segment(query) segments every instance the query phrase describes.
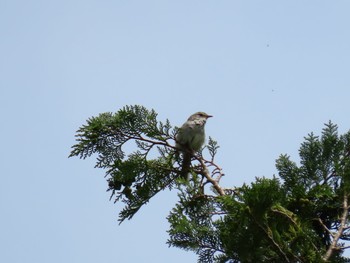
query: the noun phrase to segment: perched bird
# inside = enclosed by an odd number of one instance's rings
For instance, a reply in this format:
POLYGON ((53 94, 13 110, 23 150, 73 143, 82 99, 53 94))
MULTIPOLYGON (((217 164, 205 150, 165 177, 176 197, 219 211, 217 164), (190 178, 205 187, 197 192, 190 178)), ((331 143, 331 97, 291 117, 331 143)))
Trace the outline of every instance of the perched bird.
POLYGON ((205 132, 204 128, 208 118, 213 117, 203 112, 198 112, 191 115, 185 123, 180 127, 176 136, 176 147, 182 152, 183 156, 183 160, 181 174, 182 178, 186 178, 189 172, 191 161, 191 157, 193 154, 201 149, 205 141, 205 132))

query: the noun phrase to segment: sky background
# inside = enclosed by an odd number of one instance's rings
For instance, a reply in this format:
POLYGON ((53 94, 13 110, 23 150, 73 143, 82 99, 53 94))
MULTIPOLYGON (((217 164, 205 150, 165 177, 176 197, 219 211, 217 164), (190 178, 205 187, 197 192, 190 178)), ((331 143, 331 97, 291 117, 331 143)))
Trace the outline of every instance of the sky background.
POLYGON ((13 263, 33 262, 37 263, 150 262, 196 262, 197 256, 193 253, 166 246, 168 224, 166 217, 177 200, 175 192, 161 192, 131 220, 119 225, 117 219, 121 207, 110 202, 103 170, 94 169, 95 159, 67 158, 75 141, 75 131, 90 117, 103 112, 114 112, 126 105, 138 104, 157 110, 160 120, 169 119, 173 125, 179 126, 194 112, 203 111, 215 116, 207 122, 206 132, 222 145, 216 159, 226 174, 221 183, 226 188, 253 182, 256 176, 272 177, 276 173, 275 161, 281 153, 289 153, 294 161, 298 161, 298 149, 304 137, 311 131, 320 134, 324 123, 330 120, 339 125, 340 134, 350 130, 349 104, 350 92, 350 1, 289 1, 179 0, 175 1, 77 0, 46 0, 38 1, 0 0, 0 112, 1 122, 0 247, 0 262, 13 263))

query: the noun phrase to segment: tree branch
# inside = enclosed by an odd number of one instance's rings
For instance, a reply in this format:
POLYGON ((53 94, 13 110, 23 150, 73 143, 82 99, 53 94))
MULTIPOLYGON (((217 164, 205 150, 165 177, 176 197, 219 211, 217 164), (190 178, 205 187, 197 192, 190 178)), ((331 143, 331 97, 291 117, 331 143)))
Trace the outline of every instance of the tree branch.
POLYGON ((224 175, 224 173, 222 173, 222 168, 220 167, 212 161, 209 161, 203 158, 201 158, 204 162, 204 163, 214 167, 214 170, 212 172, 213 175, 218 174, 218 178, 217 176, 216 180, 218 183, 224 175))
POLYGON ((205 160, 201 158, 196 159, 201 163, 202 169, 201 173, 207 180, 209 182, 213 185, 214 189, 218 192, 220 196, 224 196, 225 194, 224 190, 222 189, 217 180, 213 179, 210 174, 205 163, 205 160))
POLYGON ((346 228, 346 222, 348 218, 349 211, 348 200, 348 196, 346 192, 344 193, 343 202, 343 212, 341 218, 340 225, 337 232, 334 234, 332 244, 331 244, 323 258, 326 261, 328 261, 332 255, 334 251, 338 250, 339 249, 338 242, 341 237, 343 233, 346 228))
POLYGON ((316 220, 320 223, 323 228, 334 238, 335 234, 325 225, 324 224, 321 218, 316 218, 318 219, 314 219, 316 220))
POLYGON ((275 240, 274 240, 271 229, 266 225, 267 229, 267 231, 264 227, 255 217, 251 214, 255 222, 266 235, 269 240, 273 246, 277 249, 281 256, 283 256, 285 260, 285 262, 290 262, 289 258, 288 257, 284 252, 283 250, 275 240))
POLYGON ((344 246, 338 248, 342 250, 349 249, 350 247, 350 245, 346 246, 344 246))

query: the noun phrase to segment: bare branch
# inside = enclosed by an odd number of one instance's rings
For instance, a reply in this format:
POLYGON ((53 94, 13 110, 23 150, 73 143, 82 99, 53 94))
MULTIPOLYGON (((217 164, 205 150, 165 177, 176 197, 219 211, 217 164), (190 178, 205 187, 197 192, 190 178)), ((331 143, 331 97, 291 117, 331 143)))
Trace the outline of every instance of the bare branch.
POLYGON ((343 212, 341 218, 340 225, 336 233, 334 234, 332 244, 331 244, 323 258, 326 261, 328 261, 332 255, 334 251, 339 250, 338 242, 347 226, 346 227, 346 222, 348 218, 349 211, 348 200, 348 196, 346 192, 344 193, 343 202, 343 212))
POLYGON ((210 174, 205 163, 205 160, 201 158, 197 158, 197 160, 201 163, 202 169, 201 173, 207 180, 209 182, 213 185, 214 189, 218 192, 220 196, 224 196, 225 194, 224 190, 222 189, 217 180, 213 179, 210 174))
POLYGON ((316 220, 320 223, 323 228, 334 238, 335 234, 336 233, 334 233, 325 225, 324 224, 321 218, 316 218, 318 219, 314 219, 316 220))
POLYGON ((239 196, 240 194, 239 189, 237 188, 223 188, 224 192, 228 195, 234 195, 239 196))
POLYGON ((344 250, 350 248, 350 244, 349 246, 345 246, 339 247, 339 249, 344 250))

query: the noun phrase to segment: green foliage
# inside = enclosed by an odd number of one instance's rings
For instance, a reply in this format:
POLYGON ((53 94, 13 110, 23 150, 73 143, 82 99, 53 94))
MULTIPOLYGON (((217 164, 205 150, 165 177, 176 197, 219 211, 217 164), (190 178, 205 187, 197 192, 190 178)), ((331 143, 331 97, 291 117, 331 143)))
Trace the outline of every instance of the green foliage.
MULTIPOLYGON (((203 210, 185 210, 188 205, 184 200, 195 200, 194 195, 189 194, 180 196, 182 201, 172 211, 168 219, 171 225, 169 231, 170 237, 168 244, 196 252, 199 256, 199 262, 324 262, 326 253, 330 248, 334 240, 335 234, 340 234, 340 240, 347 241, 350 237, 348 227, 340 232, 341 216, 344 211, 343 205, 344 195, 348 195, 350 168, 349 170, 350 133, 341 136, 337 135, 337 126, 331 123, 326 124, 321 137, 310 134, 306 137, 300 148, 300 167, 286 155, 281 155, 276 162, 279 178, 258 178, 250 186, 245 185, 232 191, 231 195, 219 196, 205 199, 197 202, 203 210)), ((342 256, 343 248, 343 242, 339 241, 328 259, 332 262, 348 262, 349 260, 342 256)), ((350 223, 346 217, 345 226, 350 223)))
POLYGON ((240 202, 235 197, 225 200, 223 208, 228 213, 218 223, 221 239, 225 245, 225 254, 239 262, 316 262, 321 258, 314 254, 309 255, 307 250, 312 249, 312 240, 310 236, 306 234, 307 229, 303 226, 296 214, 286 208, 286 201, 285 194, 278 179, 257 178, 257 181, 249 186, 242 186, 240 202))
POLYGON ((207 147, 212 160, 214 160, 215 155, 217 154, 218 150, 220 147, 217 142, 213 138, 209 136, 209 139, 207 147))
POLYGON ((159 192, 166 189, 177 189, 179 200, 167 218, 170 224, 168 245, 198 253, 198 262, 332 262, 350 262, 343 254, 345 243, 350 240, 349 206, 348 201, 350 194, 350 132, 339 136, 337 126, 330 122, 326 124, 320 136, 311 133, 306 137, 299 150, 300 162, 295 162, 287 155, 281 155, 276 161, 278 176, 271 178, 256 178, 255 182, 226 190, 218 184, 223 174, 220 167, 213 162, 219 148, 216 141, 209 137, 208 144, 205 148, 210 157, 209 161, 204 159, 201 152, 192 156, 191 175, 190 182, 179 177, 182 158, 175 147, 175 137, 177 128, 172 128, 169 121, 159 122, 156 113, 141 106, 127 106, 115 113, 104 113, 90 119, 77 132, 77 144, 73 146, 70 156, 77 156, 83 159, 97 154, 96 168, 105 169, 111 197, 125 204, 119 215, 119 221, 132 218, 143 205, 159 192))
POLYGON ((70 156, 77 156, 84 159, 94 154, 97 154, 97 162, 95 167, 106 169, 106 174, 109 184, 109 190, 112 191, 112 196, 116 195, 116 201, 121 201, 125 203, 125 207, 120 213, 120 221, 130 218, 158 192, 167 188, 171 190, 178 173, 176 166, 174 169, 174 154, 175 148, 167 142, 175 137, 168 119, 164 123, 156 121, 157 114, 152 110, 150 111, 141 106, 127 106, 115 113, 103 113, 96 117, 90 118, 77 132, 77 144, 73 146, 70 156), (135 142, 137 148, 127 156, 124 148, 131 148, 130 142, 135 142), (155 150, 159 156, 155 158, 150 158, 151 155, 155 155, 155 150))
POLYGON ((298 216, 286 208, 286 197, 278 179, 257 178, 257 181, 249 186, 245 185, 239 189, 239 196, 225 196, 214 198, 205 197, 187 199, 188 195, 181 193, 181 200, 172 211, 168 219, 171 226, 169 231, 170 237, 168 244, 196 252, 199 256, 199 262, 320 262, 320 252, 315 249, 312 238, 313 232, 309 233, 309 229, 300 222, 298 216))
POLYGON ((197 252, 198 248, 203 247, 206 248, 198 251, 200 262, 211 262, 206 260, 212 258, 220 245, 220 241, 215 233, 212 217, 216 211, 215 204, 215 198, 204 194, 199 183, 198 177, 194 177, 192 182, 179 187, 179 201, 173 209, 168 217, 168 220, 171 225, 171 229, 169 230, 170 238, 168 241, 168 245, 179 247, 183 249, 197 252))

